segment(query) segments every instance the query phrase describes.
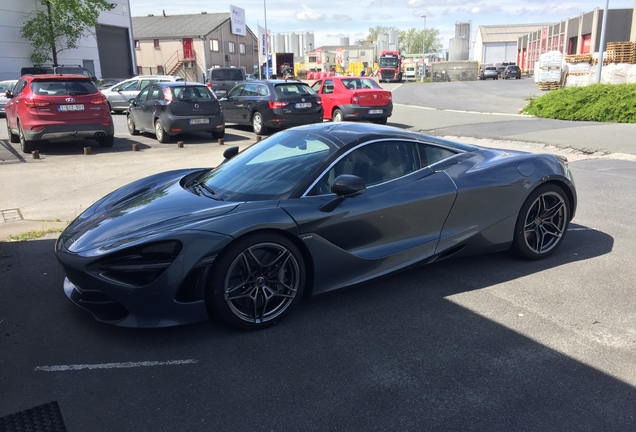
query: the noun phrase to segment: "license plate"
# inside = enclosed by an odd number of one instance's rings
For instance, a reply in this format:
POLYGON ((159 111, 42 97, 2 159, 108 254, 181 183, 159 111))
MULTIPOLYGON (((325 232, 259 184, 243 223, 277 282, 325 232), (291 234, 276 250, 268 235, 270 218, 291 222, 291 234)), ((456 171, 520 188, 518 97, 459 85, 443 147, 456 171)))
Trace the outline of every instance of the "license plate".
POLYGON ((58 111, 62 112, 63 111, 84 111, 84 105, 82 104, 77 104, 75 105, 62 105, 58 106, 58 111))
POLYGON ((310 108, 312 107, 312 103, 308 102, 304 103, 297 103, 296 102, 295 107, 299 109, 304 108, 310 108))
POLYGON ((368 113, 371 114, 382 114, 383 112, 383 110, 379 109, 381 110, 369 110, 368 113))
POLYGON ((190 125, 201 124, 209 124, 209 119, 205 118, 200 118, 202 119, 190 119, 189 122, 190 125))

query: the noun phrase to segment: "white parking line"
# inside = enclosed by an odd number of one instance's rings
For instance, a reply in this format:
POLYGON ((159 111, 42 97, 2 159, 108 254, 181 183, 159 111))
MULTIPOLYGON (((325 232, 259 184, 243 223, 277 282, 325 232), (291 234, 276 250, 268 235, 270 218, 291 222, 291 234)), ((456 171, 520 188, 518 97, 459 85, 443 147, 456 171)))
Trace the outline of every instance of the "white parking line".
POLYGON ((190 359, 184 360, 160 361, 129 362, 115 363, 93 364, 58 365, 56 366, 39 366, 34 368, 35 371, 57 372, 66 371, 70 371, 88 369, 90 370, 95 369, 105 369, 128 368, 144 367, 159 366, 174 365, 193 364, 198 362, 198 360, 190 359))

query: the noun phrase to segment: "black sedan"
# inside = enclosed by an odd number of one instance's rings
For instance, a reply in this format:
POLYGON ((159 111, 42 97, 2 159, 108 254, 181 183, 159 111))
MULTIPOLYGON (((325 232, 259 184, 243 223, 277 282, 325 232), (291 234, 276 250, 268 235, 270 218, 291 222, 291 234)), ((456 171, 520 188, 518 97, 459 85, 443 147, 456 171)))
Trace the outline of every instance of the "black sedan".
POLYGON ((101 321, 128 327, 154 327, 193 323, 217 316, 234 326, 250 329, 266 328, 290 313, 303 294, 315 295, 375 278, 414 265, 449 258, 511 249, 523 259, 547 258, 562 243, 577 206, 577 195, 566 159, 547 154, 532 154, 465 145, 386 126, 356 123, 326 123, 299 127, 279 132, 237 154, 237 146, 225 151, 226 160, 215 169, 201 168, 166 172, 145 178, 116 190, 88 208, 59 236, 55 252, 67 275, 64 285, 66 295, 101 321))
POLYGON ((237 85, 228 93, 227 97, 220 99, 226 122, 251 125, 256 134, 267 134, 271 128, 281 129, 296 126, 322 122, 323 112, 320 96, 305 83, 298 81, 276 80, 252 80, 237 85))
POLYGON ((154 133, 158 141, 162 143, 169 142, 171 137, 182 133, 201 132, 210 132, 214 139, 224 138, 225 127, 224 118, 219 102, 207 86, 193 82, 175 81, 177 82, 156 82, 145 87, 135 98, 130 100, 130 105, 127 116, 127 122, 128 130, 131 135, 137 135, 140 131, 154 133))

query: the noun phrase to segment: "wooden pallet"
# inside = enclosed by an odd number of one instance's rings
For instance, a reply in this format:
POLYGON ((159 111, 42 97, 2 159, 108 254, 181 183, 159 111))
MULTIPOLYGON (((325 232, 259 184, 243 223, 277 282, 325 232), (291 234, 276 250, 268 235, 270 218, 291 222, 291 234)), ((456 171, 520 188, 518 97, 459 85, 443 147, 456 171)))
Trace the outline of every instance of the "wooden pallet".
POLYGON ((607 56, 610 63, 621 63, 632 64, 636 63, 636 43, 632 42, 611 42, 607 44, 607 56))
POLYGON ((571 64, 580 63, 591 63, 592 59, 592 55, 590 54, 575 54, 573 55, 567 55, 565 56, 565 60, 566 62, 571 64))
POLYGON ((546 91, 558 89, 562 88, 562 84, 559 82, 540 82, 538 83, 540 91, 546 91))

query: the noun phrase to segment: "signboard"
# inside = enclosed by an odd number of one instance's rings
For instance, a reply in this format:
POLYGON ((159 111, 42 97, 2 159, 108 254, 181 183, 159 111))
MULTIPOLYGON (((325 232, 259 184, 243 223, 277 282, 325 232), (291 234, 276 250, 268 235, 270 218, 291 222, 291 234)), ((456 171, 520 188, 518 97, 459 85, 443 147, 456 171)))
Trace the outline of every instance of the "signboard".
POLYGON ((259 64, 263 64, 267 61, 268 51, 267 34, 264 28, 258 25, 258 36, 259 64))
POLYGON ((237 35, 246 36, 245 14, 245 10, 239 7, 234 6, 230 4, 231 29, 231 33, 237 35))
POLYGON ((317 50, 316 48, 316 62, 318 65, 322 64, 322 51, 319 47, 317 50))
POLYGON ((336 50, 336 62, 339 66, 340 65, 343 63, 343 55, 341 47, 336 50))

